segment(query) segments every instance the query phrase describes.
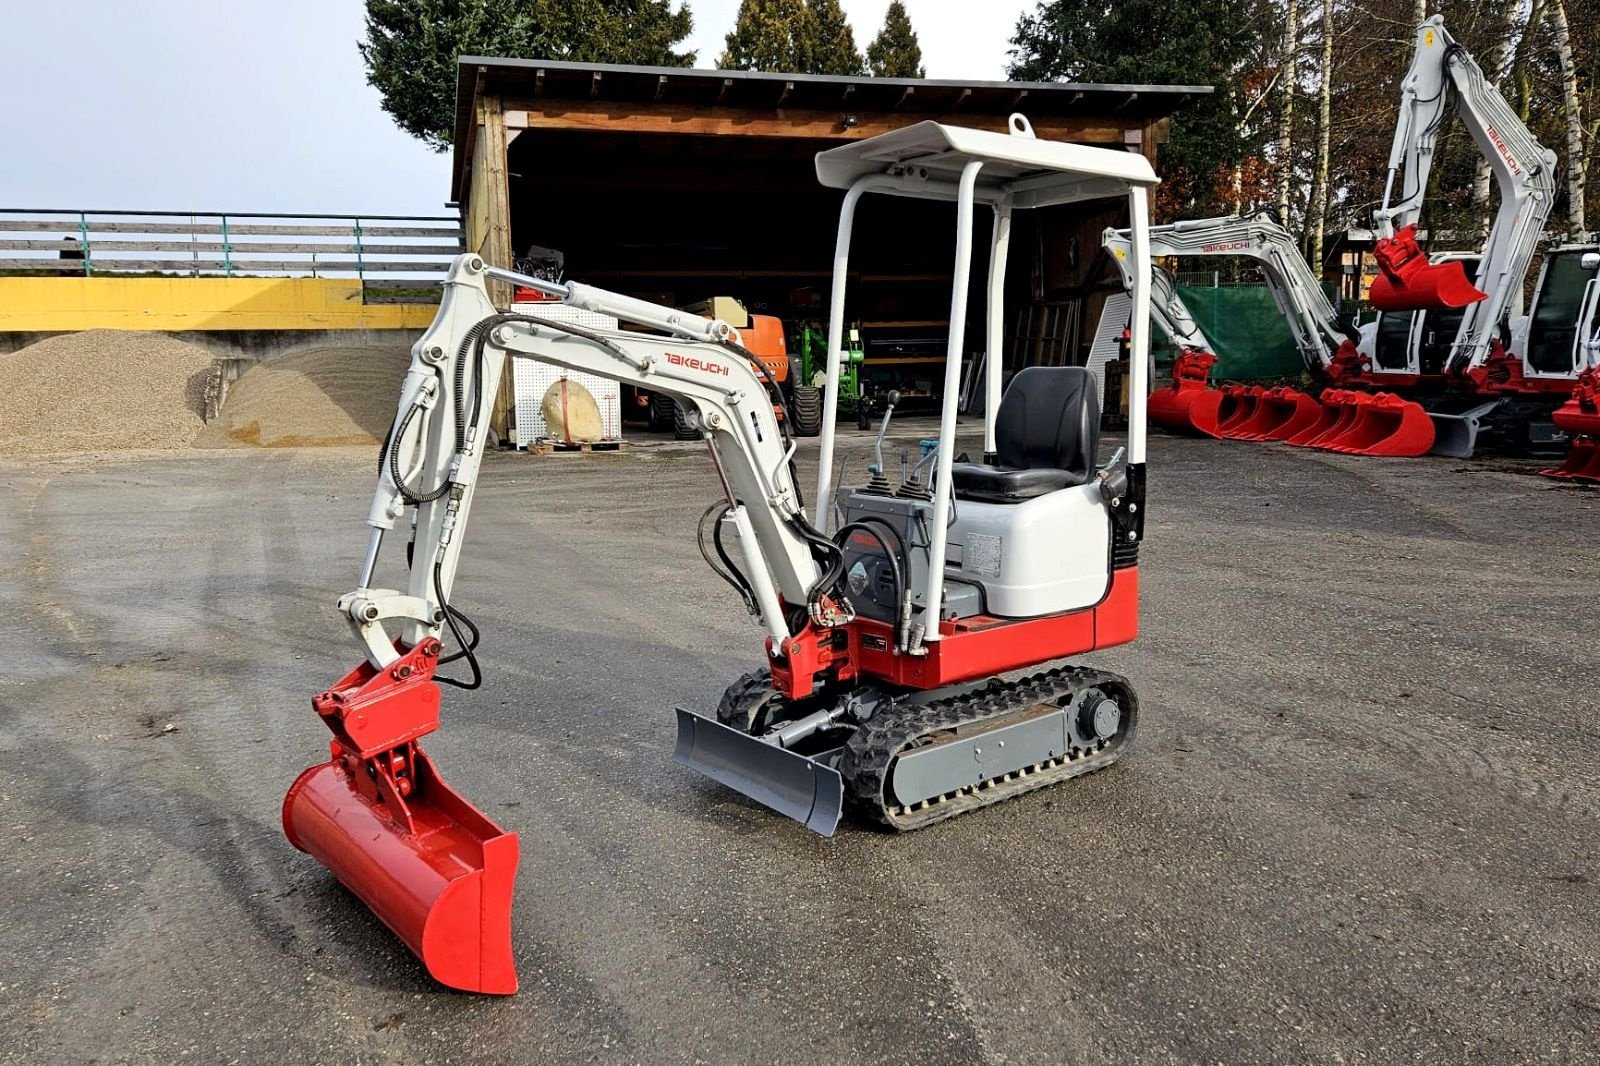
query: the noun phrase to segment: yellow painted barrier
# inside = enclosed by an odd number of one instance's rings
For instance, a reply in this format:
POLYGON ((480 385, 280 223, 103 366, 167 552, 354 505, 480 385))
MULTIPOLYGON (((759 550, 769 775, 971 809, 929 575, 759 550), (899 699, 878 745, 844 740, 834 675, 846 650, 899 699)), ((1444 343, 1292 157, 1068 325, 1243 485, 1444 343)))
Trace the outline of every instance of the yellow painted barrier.
POLYGON ((68 332, 99 328, 160 331, 221 330, 419 329, 432 323, 434 306, 394 304, 364 305, 360 280, 315 278, 101 277, 0 277, 0 332, 68 332))

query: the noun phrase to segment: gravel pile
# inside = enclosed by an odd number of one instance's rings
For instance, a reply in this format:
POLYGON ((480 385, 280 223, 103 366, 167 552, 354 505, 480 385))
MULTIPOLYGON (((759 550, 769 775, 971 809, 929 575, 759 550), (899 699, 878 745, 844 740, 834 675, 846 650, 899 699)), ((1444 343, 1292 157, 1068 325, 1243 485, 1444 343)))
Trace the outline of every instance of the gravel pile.
POLYGON ((386 433, 396 411, 402 382, 410 361, 410 347, 329 347, 302 350, 285 356, 268 359, 248 369, 231 387, 218 417, 202 431, 194 444, 203 448, 356 445, 376 443, 386 433))
POLYGON ((158 333, 109 330, 94 330, 49 338, 0 357, 0 455, 33 455, 52 452, 136 449, 180 449, 189 446, 203 427, 206 385, 213 362, 210 352, 158 333))

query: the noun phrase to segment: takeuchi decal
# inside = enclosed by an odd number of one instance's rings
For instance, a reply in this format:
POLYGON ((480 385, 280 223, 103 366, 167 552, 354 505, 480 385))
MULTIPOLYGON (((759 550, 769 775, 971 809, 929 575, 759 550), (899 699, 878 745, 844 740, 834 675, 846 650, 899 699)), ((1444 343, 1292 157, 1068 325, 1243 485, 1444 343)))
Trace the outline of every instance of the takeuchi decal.
POLYGON ((677 353, 668 352, 664 355, 668 363, 672 365, 698 371, 702 373, 726 376, 730 374, 730 368, 723 364, 711 362, 692 356, 687 356, 677 353))

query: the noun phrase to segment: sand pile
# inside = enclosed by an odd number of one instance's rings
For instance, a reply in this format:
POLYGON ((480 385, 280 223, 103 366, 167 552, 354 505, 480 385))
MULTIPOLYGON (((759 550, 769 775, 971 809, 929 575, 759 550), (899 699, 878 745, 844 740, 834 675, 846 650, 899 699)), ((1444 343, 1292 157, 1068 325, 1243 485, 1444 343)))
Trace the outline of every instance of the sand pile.
POLYGON ((110 330, 94 330, 49 338, 0 357, 0 455, 30 455, 50 452, 188 447, 202 427, 206 385, 213 359, 205 349, 156 333, 110 330))
POLYGON ((255 446, 284 447, 373 444, 380 440, 392 422, 410 357, 409 347, 329 347, 307 349, 256 364, 231 385, 219 416, 201 432, 194 444, 204 448, 255 446))

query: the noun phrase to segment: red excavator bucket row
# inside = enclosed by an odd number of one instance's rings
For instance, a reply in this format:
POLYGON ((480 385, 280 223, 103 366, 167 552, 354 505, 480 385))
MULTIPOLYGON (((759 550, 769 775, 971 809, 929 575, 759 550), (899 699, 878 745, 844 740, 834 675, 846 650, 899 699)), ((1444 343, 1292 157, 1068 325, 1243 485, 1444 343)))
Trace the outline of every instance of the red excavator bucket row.
POLYGON ((1416 238, 1416 226, 1410 225, 1401 229, 1392 237, 1380 239, 1375 245, 1374 256, 1380 267, 1380 272, 1370 285, 1369 298, 1374 307, 1385 313, 1465 307, 1488 297, 1467 278, 1462 262, 1454 260, 1432 265, 1416 238))
POLYGON ((1326 388, 1319 400, 1295 388, 1231 385, 1213 389, 1206 384, 1210 369, 1218 360, 1212 353, 1186 349, 1174 363, 1172 382, 1151 394, 1147 408, 1151 422, 1175 432, 1238 440, 1275 441, 1354 454, 1381 456, 1418 456, 1426 454, 1435 442, 1434 422, 1420 405, 1392 394, 1326 388))
POLYGON ((312 703, 334 734, 331 761, 307 769, 292 785, 283 803, 283 828, 293 846, 313 856, 355 894, 422 960, 430 975, 442 984, 467 991, 508 994, 518 989, 510 938, 511 901, 518 858, 518 841, 445 784, 415 740, 438 727, 439 689, 433 679, 440 643, 430 637, 382 671, 364 663, 312 703))
POLYGON ((1561 466, 1540 471, 1543 475, 1556 478, 1590 481, 1600 483, 1600 369, 1591 368, 1581 374, 1569 399, 1552 414, 1553 421, 1572 438, 1567 457, 1561 466))
POLYGON ((1294 434, 1319 418, 1321 406, 1316 399, 1299 390, 1287 387, 1237 386, 1223 386, 1218 436, 1229 439, 1261 441, 1280 441, 1294 434))
POLYGON ((1414 457, 1427 454, 1433 445, 1435 432, 1433 421, 1418 403, 1387 393, 1366 393, 1353 390, 1327 389, 1321 394, 1322 412, 1318 420, 1284 440, 1291 445, 1318 448, 1348 454, 1397 457, 1414 457))

